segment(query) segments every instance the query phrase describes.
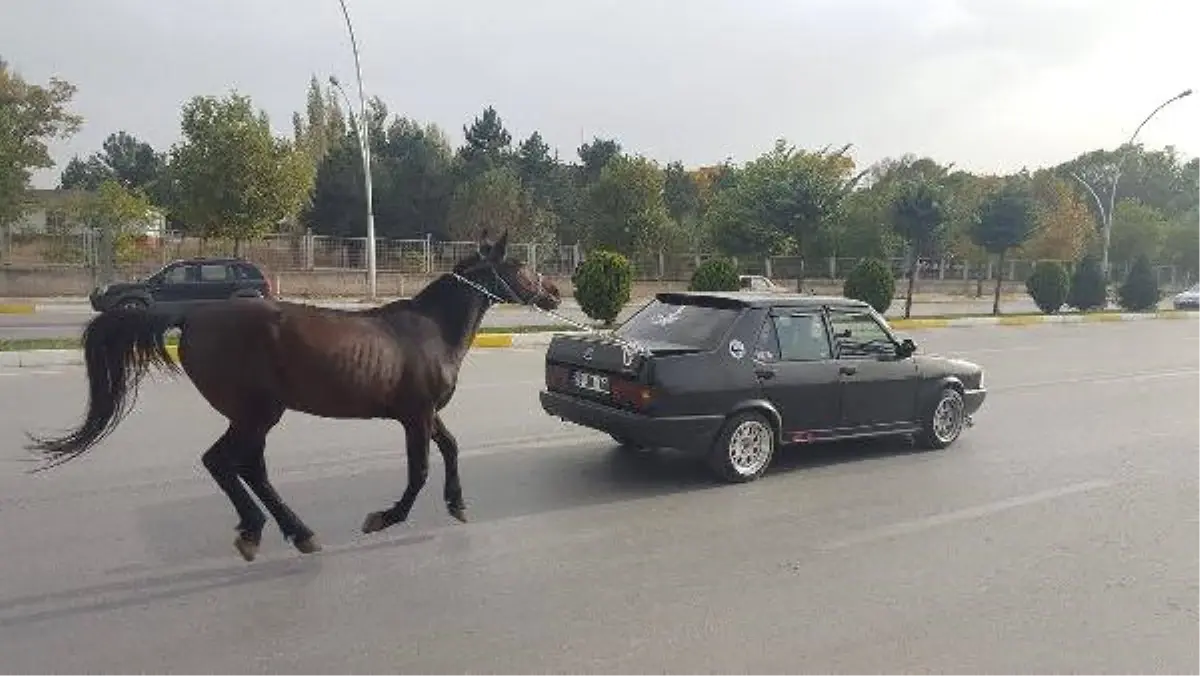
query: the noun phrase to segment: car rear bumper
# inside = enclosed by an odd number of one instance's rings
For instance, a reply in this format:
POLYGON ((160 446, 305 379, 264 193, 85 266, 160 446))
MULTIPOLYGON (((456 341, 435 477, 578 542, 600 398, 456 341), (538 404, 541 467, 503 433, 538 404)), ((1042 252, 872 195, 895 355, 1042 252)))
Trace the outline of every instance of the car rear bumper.
POLYGON ((964 391, 963 395, 965 410, 965 414, 969 416, 977 412, 981 407, 987 395, 987 390, 983 388, 977 389, 969 389, 964 391))
POLYGON ((546 413, 566 421, 623 438, 636 445, 647 447, 674 448, 685 450, 706 451, 723 423, 724 417, 716 415, 661 417, 647 416, 606 406, 560 393, 542 390, 539 394, 541 404, 546 413))

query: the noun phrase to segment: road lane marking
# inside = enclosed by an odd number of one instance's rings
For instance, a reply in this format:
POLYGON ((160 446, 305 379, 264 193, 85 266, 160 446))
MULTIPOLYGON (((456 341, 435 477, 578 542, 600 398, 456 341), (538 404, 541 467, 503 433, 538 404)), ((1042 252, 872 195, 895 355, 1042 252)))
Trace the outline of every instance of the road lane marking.
POLYGON ((818 549, 828 552, 930 530, 940 526, 979 519, 1015 509, 1078 494, 1114 487, 1115 482, 1106 480, 1091 480, 967 508, 902 522, 879 528, 868 530, 846 538, 819 545, 818 549))
POLYGON ((1043 381, 1034 381, 994 387, 989 387, 990 392, 996 392, 1075 384, 1103 384, 1120 383, 1200 375, 1200 369, 1183 369, 1170 371, 1117 374, 1107 374, 1043 381))

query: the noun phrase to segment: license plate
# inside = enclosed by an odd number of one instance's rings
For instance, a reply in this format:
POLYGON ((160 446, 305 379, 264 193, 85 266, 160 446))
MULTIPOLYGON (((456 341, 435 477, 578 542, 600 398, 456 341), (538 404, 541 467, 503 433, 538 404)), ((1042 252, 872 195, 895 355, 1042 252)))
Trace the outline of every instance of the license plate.
POLYGON ((610 393, 610 388, 609 377, 600 375, 579 371, 573 373, 573 383, 577 388, 607 395, 610 393))

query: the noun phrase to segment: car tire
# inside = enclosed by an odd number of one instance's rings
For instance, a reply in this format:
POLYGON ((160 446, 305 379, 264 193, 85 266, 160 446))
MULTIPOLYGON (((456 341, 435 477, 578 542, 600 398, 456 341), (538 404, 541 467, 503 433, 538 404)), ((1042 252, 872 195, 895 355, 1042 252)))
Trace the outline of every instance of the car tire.
POLYGON ((965 403, 962 392, 953 386, 945 386, 923 416, 920 432, 915 439, 921 447, 932 449, 943 449, 954 443, 960 435, 966 424, 965 403))
POLYGON ((773 459, 777 443, 777 436, 770 420, 764 414, 754 411, 742 411, 729 417, 714 441, 707 455, 708 465, 718 478, 727 483, 743 483, 755 480, 763 475, 773 459))

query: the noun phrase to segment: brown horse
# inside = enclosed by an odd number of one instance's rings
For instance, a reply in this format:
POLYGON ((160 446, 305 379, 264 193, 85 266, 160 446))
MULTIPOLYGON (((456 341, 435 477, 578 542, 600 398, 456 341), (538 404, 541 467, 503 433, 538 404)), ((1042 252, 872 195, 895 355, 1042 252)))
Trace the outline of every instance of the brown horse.
POLYGON ((458 469, 458 446, 439 413, 453 397, 461 365, 486 312, 494 301, 519 303, 553 311, 560 304, 559 290, 539 276, 531 276, 522 263, 506 258, 507 231, 492 245, 484 233, 477 252, 457 263, 452 272, 437 278, 415 296, 363 311, 347 311, 262 299, 234 299, 198 306, 172 318, 142 309, 119 309, 96 316, 84 329, 83 346, 89 384, 89 401, 84 420, 77 429, 58 439, 32 439, 31 449, 47 455, 51 467, 79 456, 108 435, 124 418, 137 395, 138 384, 151 365, 178 374, 178 367, 166 350, 165 333, 173 327, 181 329, 177 355, 187 376, 210 405, 229 420, 229 427, 201 459, 239 516, 235 546, 248 562, 257 555, 266 518, 241 482, 245 483, 264 504, 288 540, 303 554, 321 550, 314 534, 284 502, 270 482, 264 460, 266 437, 288 409, 334 419, 391 419, 401 422, 406 434, 408 482, 401 499, 386 509, 368 514, 361 530, 367 534, 404 521, 427 478, 430 441, 436 442, 445 464, 444 499, 450 514, 461 521, 467 520, 458 469))

